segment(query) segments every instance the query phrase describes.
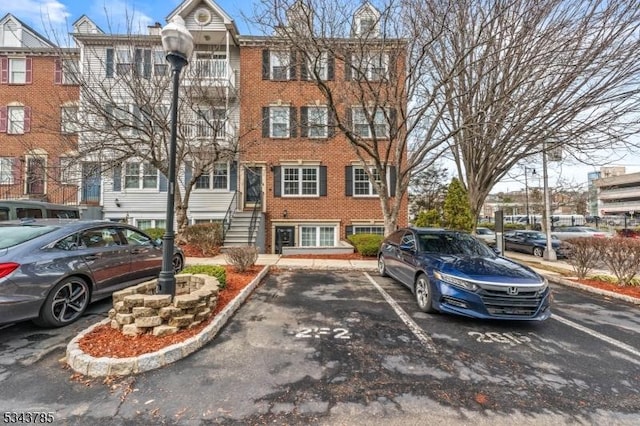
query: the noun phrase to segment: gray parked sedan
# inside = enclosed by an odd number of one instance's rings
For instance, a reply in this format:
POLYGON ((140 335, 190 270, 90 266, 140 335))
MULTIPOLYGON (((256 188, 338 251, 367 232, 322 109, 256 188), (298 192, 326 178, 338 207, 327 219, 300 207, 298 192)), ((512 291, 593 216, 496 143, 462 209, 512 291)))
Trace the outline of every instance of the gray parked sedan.
MULTIPOLYGON (((140 230, 127 224, 104 221, 42 219, 21 222, 13 221, 0 223, 0 324, 32 319, 40 326, 57 327, 70 324, 81 316, 91 302, 110 296, 115 291, 157 277, 162 266, 162 245, 140 230)), ((182 271, 185 255, 177 248, 173 255, 173 265, 176 272, 182 271)))

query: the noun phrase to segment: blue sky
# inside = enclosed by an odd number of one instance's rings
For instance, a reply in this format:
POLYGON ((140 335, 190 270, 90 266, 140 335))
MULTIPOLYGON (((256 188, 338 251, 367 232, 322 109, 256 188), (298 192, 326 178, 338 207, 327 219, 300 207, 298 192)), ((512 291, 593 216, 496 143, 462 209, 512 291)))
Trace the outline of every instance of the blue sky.
MULTIPOLYGON (((0 9, 0 18, 7 13, 11 13, 45 36, 56 42, 56 35, 68 33, 72 23, 85 13, 106 32, 127 33, 127 22, 134 22, 134 28, 142 28, 146 33, 146 26, 158 22, 164 25, 168 14, 183 1, 179 0, 29 0, 3 0, 0 9)), ((213 0, 234 19, 241 34, 252 34, 242 14, 250 15, 253 9, 251 1, 243 0, 213 0)))

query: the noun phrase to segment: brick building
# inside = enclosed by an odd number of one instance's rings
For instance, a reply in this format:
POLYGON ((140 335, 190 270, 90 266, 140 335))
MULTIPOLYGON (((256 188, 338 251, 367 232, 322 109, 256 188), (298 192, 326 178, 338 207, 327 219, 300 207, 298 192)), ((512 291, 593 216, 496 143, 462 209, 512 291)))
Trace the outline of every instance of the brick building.
POLYGON ((76 204, 77 200, 79 180, 70 165, 73 161, 76 141, 71 129, 65 128, 62 117, 77 112, 78 88, 73 79, 78 52, 73 49, 61 49, 11 14, 7 14, 0 21, 0 199, 33 199, 57 203, 76 204))

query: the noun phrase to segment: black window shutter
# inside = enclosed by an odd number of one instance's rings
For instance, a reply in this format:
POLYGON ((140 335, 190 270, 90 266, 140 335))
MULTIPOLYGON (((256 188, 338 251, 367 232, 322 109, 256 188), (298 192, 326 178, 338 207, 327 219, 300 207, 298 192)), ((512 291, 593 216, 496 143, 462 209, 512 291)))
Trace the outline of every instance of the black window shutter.
POLYGON ((160 171, 159 184, 159 191, 162 192, 167 192, 168 188, 168 180, 166 176, 161 172, 160 171))
POLYGON ((122 169, 121 165, 116 165, 113 170, 113 191, 116 192, 120 192, 121 190, 122 178, 121 173, 122 175, 122 169))
POLYGON ((106 71, 106 77, 110 78, 113 77, 114 69, 114 49, 112 48, 107 48, 106 51, 106 65, 105 63, 106 71))
POLYGON ((348 196, 353 196, 353 167, 351 166, 346 166, 345 169, 345 195, 348 196))
POLYGON ((390 120, 389 127, 389 135, 390 137, 394 137, 397 133, 397 109, 393 108, 389 110, 389 116, 390 120))
POLYGON ((300 64, 300 80, 311 80, 308 67, 306 61, 302 58, 305 58, 304 52, 303 54, 301 51, 300 56, 301 57, 300 64))
POLYGON ((185 186, 188 186, 190 181, 192 177, 192 162, 190 161, 185 161, 185 186))
POLYGON ((353 226, 351 225, 349 225, 345 227, 345 234, 347 238, 351 235, 353 235, 354 231, 353 230, 353 226))
POLYGON ((281 167, 279 166, 274 166, 273 169, 274 181, 274 185, 273 189, 274 197, 281 197, 281 167))
POLYGON ((335 136, 336 130, 336 117, 335 117, 333 109, 328 109, 328 138, 331 138, 335 136))
POLYGON ((297 55, 296 56, 296 51, 291 51, 290 54, 290 65, 289 76, 289 80, 295 80, 297 79, 296 72, 297 65, 296 61, 297 55))
POLYGON ((231 191, 236 191, 237 189, 237 163, 238 162, 234 161, 230 163, 230 179, 229 186, 231 191))
POLYGON ((308 107, 304 106, 300 108, 300 136, 304 138, 308 137, 308 107))
POLYGON ((134 56, 133 71, 134 75, 135 75, 139 76, 141 73, 143 65, 142 56, 142 49, 137 48, 135 49, 134 50, 134 56))
POLYGON ((344 121, 348 130, 353 133, 355 133, 355 132, 353 128, 353 108, 348 106, 345 110, 345 114, 344 121))
POLYGON ((151 50, 149 49, 145 49, 144 52, 144 57, 143 74, 144 78, 148 79, 151 75, 151 50))
POLYGON ((327 196, 327 166, 320 166, 319 170, 320 174, 319 184, 319 196, 327 196))
POLYGON ((335 66, 335 57, 332 53, 328 53, 327 64, 327 80, 334 80, 335 76, 335 70, 334 72, 335 66))
POLYGON ((262 51, 262 79, 265 80, 269 80, 270 78, 270 53, 268 49, 266 49, 262 51))
POLYGON ((352 79, 352 72, 351 65, 352 63, 351 58, 351 54, 347 52, 345 56, 344 64, 345 70, 345 81, 346 79, 348 81, 352 79))
POLYGON ((266 138, 270 137, 270 122, 269 107, 263 107, 262 110, 262 138, 266 138))
POLYGON ((297 127, 298 123, 297 116, 297 110, 294 106, 290 107, 290 137, 293 138, 297 137, 297 127))
POLYGON ((396 192, 395 189, 397 176, 396 171, 396 167, 394 166, 389 166, 389 167, 388 171, 390 176, 389 179, 389 187, 390 185, 389 192, 389 196, 394 197, 396 192))

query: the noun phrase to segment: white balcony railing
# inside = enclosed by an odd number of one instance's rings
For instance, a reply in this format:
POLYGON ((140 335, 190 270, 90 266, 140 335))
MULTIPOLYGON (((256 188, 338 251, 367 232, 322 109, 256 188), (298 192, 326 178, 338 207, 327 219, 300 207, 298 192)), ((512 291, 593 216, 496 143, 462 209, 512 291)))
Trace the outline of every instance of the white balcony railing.
POLYGON ((196 59, 189 64, 186 75, 185 84, 190 85, 214 86, 223 87, 236 87, 235 74, 230 66, 228 61, 223 59, 196 59))

